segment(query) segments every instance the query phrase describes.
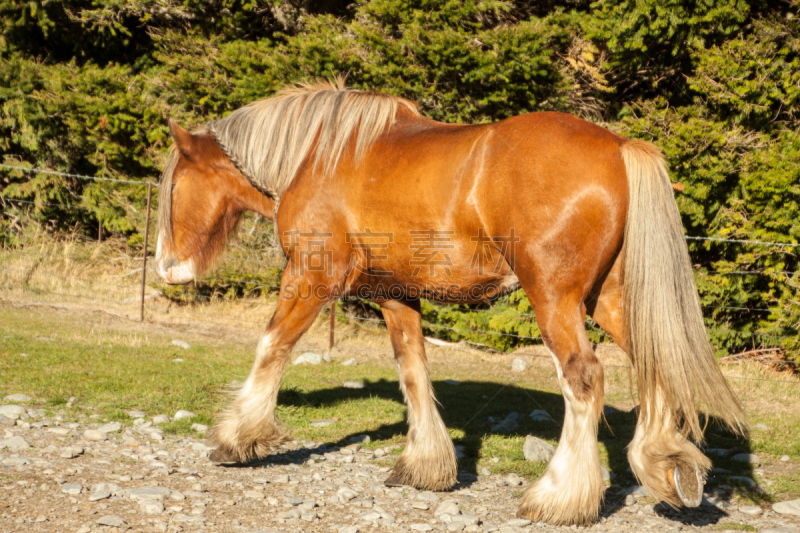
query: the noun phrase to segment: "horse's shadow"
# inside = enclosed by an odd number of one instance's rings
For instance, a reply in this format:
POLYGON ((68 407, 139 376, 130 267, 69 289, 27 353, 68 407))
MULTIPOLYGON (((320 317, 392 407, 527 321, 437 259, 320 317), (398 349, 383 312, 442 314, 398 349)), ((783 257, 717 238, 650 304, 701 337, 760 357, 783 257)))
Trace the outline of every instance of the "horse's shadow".
MULTIPOLYGON (((499 435, 523 437, 529 435, 552 441, 559 440, 564 412, 563 397, 558 394, 491 382, 465 381, 455 385, 445 381, 437 381, 434 386, 440 405, 440 412, 448 429, 458 429, 464 436, 454 439, 455 444, 463 447, 463 457, 458 460, 459 482, 456 488, 471 486, 478 479, 479 459, 487 437, 499 435), (517 420, 518 427, 510 430, 496 428, 514 411, 521 415, 517 420), (551 415, 552 420, 535 420, 528 415, 535 410, 543 410, 551 415)), ((636 421, 636 411, 619 411, 608 405, 600 422, 598 438, 607 452, 611 486, 607 489, 601 516, 608 517, 624 505, 626 494, 620 492, 637 483, 628 466, 626 447, 633 437, 636 421)), ((710 473, 705 492, 718 494, 723 501, 730 496, 730 476, 735 475, 752 477, 752 466, 730 460, 733 453, 750 453, 750 440, 735 436, 722 428, 714 418, 709 418, 706 430, 707 447, 728 450, 724 457, 711 456, 716 471, 710 473)), ((366 382, 363 389, 336 387, 302 393, 293 389, 283 389, 279 396, 279 405, 298 407, 331 407, 340 403, 376 397, 403 403, 397 381, 381 380, 366 382)), ((404 421, 391 424, 376 424, 373 428, 344 436, 340 440, 320 444, 313 448, 277 452, 259 461, 237 466, 246 467, 271 464, 302 464, 315 455, 352 444, 351 438, 366 434, 373 440, 394 440, 404 437, 409 429, 404 421)), ((716 523, 728 514, 723 510, 706 503, 698 510, 676 510, 664 504, 654 506, 655 513, 687 525, 702 526, 716 523)), ((510 452, 513 460, 525 461, 521 444, 510 452)), ((539 463, 539 472, 543 471, 545 464, 539 463)))

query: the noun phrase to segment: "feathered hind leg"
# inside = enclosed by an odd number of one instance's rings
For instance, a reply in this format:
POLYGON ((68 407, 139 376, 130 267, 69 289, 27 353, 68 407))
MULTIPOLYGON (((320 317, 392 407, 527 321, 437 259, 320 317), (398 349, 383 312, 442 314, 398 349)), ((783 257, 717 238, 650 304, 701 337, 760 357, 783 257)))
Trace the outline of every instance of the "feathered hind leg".
POLYGON ((387 485, 404 485, 433 490, 447 490, 457 482, 457 465, 454 447, 436 406, 436 401, 429 377, 421 327, 418 301, 410 302, 389 301, 382 304, 382 310, 391 336, 400 386, 407 402, 409 431, 405 448, 386 482, 387 485))
POLYGON ((244 462, 265 456, 273 448, 288 438, 288 434, 281 426, 274 415, 281 378, 293 346, 311 325, 325 301, 314 299, 286 298, 284 282, 277 310, 259 343, 251 372, 244 384, 238 391, 231 406, 221 413, 218 421, 210 432, 210 442, 218 446, 211 456, 211 460, 220 463, 244 462))
POLYGON ((654 497, 673 505, 697 506, 701 502, 703 482, 711 462, 687 439, 702 440, 703 430, 696 408, 703 403, 734 431, 745 432, 746 422, 742 408, 719 369, 706 333, 701 308, 679 214, 663 156, 655 146, 639 141, 630 141, 621 146, 629 184, 629 201, 624 250, 624 272, 622 288, 622 320, 625 338, 621 340, 636 369, 640 406, 637 429, 628 454, 630 464, 637 477, 654 497))
POLYGON ((651 396, 643 400, 649 404, 645 407, 640 406, 639 417, 634 437, 628 449, 628 459, 635 476, 653 497, 676 507, 682 506, 695 507, 700 505, 707 471, 711 468, 711 461, 692 443, 677 430, 678 423, 671 410, 664 400, 662 389, 658 387, 651 396))
MULTIPOLYGON (((638 480, 654 498, 676 506, 697 506, 701 501, 706 473, 710 467, 710 461, 677 430, 678 424, 673 412, 664 400, 662 388, 658 386, 651 389, 644 387, 642 397, 645 406, 640 406, 635 435, 628 449, 629 464, 638 480)), ((598 290, 598 296, 587 304, 593 318, 613 339, 620 346, 626 346, 622 300, 622 260, 618 259, 598 290)))

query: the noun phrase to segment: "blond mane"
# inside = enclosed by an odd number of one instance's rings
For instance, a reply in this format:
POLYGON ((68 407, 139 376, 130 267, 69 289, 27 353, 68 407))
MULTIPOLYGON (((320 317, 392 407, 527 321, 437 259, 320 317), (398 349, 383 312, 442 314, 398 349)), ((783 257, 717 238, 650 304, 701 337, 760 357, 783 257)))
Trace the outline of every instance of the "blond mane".
POLYGON ((229 158, 255 186, 277 200, 289 186, 303 163, 313 151, 313 171, 321 170, 323 175, 331 173, 337 166, 350 141, 355 141, 355 162, 360 161, 372 143, 394 123, 398 110, 402 107, 418 115, 416 104, 398 97, 346 88, 342 78, 295 85, 279 91, 274 97, 254 102, 233 112, 230 116, 208 124, 209 131, 229 158))

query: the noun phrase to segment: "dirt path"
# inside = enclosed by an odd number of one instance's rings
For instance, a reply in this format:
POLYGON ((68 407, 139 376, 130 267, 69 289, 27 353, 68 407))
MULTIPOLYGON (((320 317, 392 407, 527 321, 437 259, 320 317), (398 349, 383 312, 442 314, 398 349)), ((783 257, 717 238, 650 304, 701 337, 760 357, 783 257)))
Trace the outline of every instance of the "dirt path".
MULTIPOLYGON (((140 531, 236 532, 277 531, 341 532, 368 531, 553 531, 566 529, 514 519, 517 501, 526 481, 512 475, 461 476, 460 485, 450 493, 421 492, 411 488, 389 489, 382 484, 387 474, 386 459, 399 451, 394 449, 360 450, 358 443, 341 449, 316 443, 292 443, 263 463, 237 468, 214 467, 207 458, 208 448, 197 439, 164 435, 150 419, 133 427, 107 426, 101 435, 97 424, 60 423, 57 419, 44 420, 34 409, 13 427, 4 429, 4 439, 14 439, 18 449, 0 451, 0 532, 85 532, 140 531)), ((610 488, 601 521, 589 529, 599 531, 755 530, 787 533, 800 531, 800 517, 775 513, 768 507, 736 507, 713 499, 691 512, 679 514, 661 506, 636 502, 637 491, 627 500, 610 488)))

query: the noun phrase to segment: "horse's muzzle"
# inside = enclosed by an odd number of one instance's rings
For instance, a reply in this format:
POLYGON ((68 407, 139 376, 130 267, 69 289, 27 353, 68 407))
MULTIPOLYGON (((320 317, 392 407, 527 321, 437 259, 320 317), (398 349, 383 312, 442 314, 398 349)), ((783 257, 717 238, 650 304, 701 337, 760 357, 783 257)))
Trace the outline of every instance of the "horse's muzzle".
POLYGON ((184 284, 188 283, 195 278, 195 272, 194 263, 191 259, 184 262, 179 262, 173 259, 163 261, 157 261, 156 268, 158 274, 166 283, 171 285, 184 284))
POLYGON ((162 237, 159 235, 156 254, 156 270, 159 276, 169 285, 187 284, 195 278, 195 265, 192 259, 182 262, 177 261, 174 257, 162 257, 162 237))

